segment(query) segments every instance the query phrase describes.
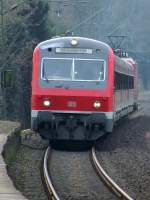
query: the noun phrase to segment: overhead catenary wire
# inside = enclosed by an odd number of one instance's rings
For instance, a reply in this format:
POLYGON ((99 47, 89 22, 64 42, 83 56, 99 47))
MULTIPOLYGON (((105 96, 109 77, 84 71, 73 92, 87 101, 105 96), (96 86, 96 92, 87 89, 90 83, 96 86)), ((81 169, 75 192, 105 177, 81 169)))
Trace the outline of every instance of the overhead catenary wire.
POLYGON ((85 19, 75 26, 73 26, 68 30, 73 31, 77 29, 77 28, 86 23, 92 19, 99 14, 105 11, 105 13, 107 9, 109 9, 108 5, 106 9, 106 6, 105 8, 101 8, 99 9, 95 12, 93 12, 95 13, 89 16, 89 17, 85 19))
MULTIPOLYGON (((111 5, 108 6, 104 8, 101 8, 96 11, 91 15, 79 23, 75 26, 73 26, 68 30, 73 31, 75 30, 84 24, 88 22, 96 16, 100 14, 102 14, 103 11, 105 11, 105 12, 109 10, 111 5)), ((121 23, 111 31, 108 35, 111 35, 117 30, 121 27, 125 26, 128 20, 129 19, 124 19, 126 20, 122 23, 121 23)))

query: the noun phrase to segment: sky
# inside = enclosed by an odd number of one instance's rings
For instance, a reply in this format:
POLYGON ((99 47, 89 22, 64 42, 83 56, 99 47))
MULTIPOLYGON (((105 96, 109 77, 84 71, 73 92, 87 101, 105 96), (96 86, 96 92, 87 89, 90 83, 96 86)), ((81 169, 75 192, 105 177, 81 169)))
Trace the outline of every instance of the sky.
POLYGON ((68 4, 66 5, 55 3, 51 4, 51 12, 53 9, 53 14, 54 18, 58 23, 65 24, 66 28, 73 31, 75 35, 83 36, 85 37, 89 37, 107 42, 108 42, 107 36, 112 35, 122 35, 126 36, 123 44, 126 49, 130 51, 146 52, 150 51, 150 0, 104 0, 86 0, 84 4, 83 1, 76 1, 70 0, 68 4), (59 10, 61 11, 59 17, 57 11, 59 10))

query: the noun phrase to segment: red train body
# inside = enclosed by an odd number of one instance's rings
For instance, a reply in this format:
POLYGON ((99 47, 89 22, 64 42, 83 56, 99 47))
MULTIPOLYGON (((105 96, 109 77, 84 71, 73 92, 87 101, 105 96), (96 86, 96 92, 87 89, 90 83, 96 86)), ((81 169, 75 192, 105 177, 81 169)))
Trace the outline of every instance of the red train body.
POLYGON ((106 44, 95 40, 78 37, 64 37, 49 40, 39 44, 36 48, 33 55, 32 93, 31 114, 31 128, 50 140, 60 140, 64 139, 77 140, 95 140, 101 136, 105 132, 112 132, 115 121, 128 114, 134 110, 137 106, 137 68, 136 64, 133 60, 128 58, 124 59, 115 56, 112 49, 106 44))

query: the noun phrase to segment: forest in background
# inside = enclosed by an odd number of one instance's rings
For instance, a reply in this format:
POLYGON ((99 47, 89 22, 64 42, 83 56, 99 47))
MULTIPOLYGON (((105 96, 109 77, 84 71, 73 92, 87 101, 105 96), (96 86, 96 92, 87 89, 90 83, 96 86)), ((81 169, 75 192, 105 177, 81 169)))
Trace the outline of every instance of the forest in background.
POLYGON ((47 2, 40 1, 36 0, 28 0, 24 1, 14 1, 9 4, 10 1, 0 1, 1 5, 1 18, 3 18, 3 22, 1 24, 1 32, 0 65, 1 75, 4 70, 11 71, 12 75, 12 82, 10 87, 3 87, 3 83, 1 90, 1 109, 0 107, 1 115, 1 119, 17 120, 21 121, 23 127, 28 127, 30 123, 30 107, 31 85, 32 57, 33 51, 35 47, 38 43, 51 37, 55 35, 55 28, 53 24, 49 19, 49 6, 47 2))
MULTIPOLYGON (((150 80, 149 76, 150 72, 150 41, 149 37, 150 33, 150 24, 149 17, 150 0, 142 0, 137 2, 136 0, 129 1, 117 0, 81 0, 52 0, 0 0, 0 47, 0 73, 4 70, 12 71, 12 82, 11 87, 6 88, 2 87, 0 91, 0 118, 2 119, 19 120, 25 128, 30 126, 30 106, 31 84, 32 58, 33 50, 38 43, 44 40, 49 39, 53 36, 58 35, 64 35, 65 32, 73 33, 74 35, 94 38, 111 44, 107 37, 111 35, 125 36, 121 46, 124 50, 128 52, 133 58, 137 60, 139 66, 140 88, 146 90, 150 89, 150 80)), ((117 40, 113 43, 118 43, 121 41, 117 40)))

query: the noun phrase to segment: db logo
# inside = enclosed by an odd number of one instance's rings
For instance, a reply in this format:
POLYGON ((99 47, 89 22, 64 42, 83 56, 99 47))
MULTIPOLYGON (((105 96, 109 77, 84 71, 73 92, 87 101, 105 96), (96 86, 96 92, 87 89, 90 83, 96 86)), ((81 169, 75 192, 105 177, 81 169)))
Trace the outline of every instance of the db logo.
POLYGON ((77 105, 78 104, 74 101, 69 101, 68 103, 68 107, 76 107, 77 105))

